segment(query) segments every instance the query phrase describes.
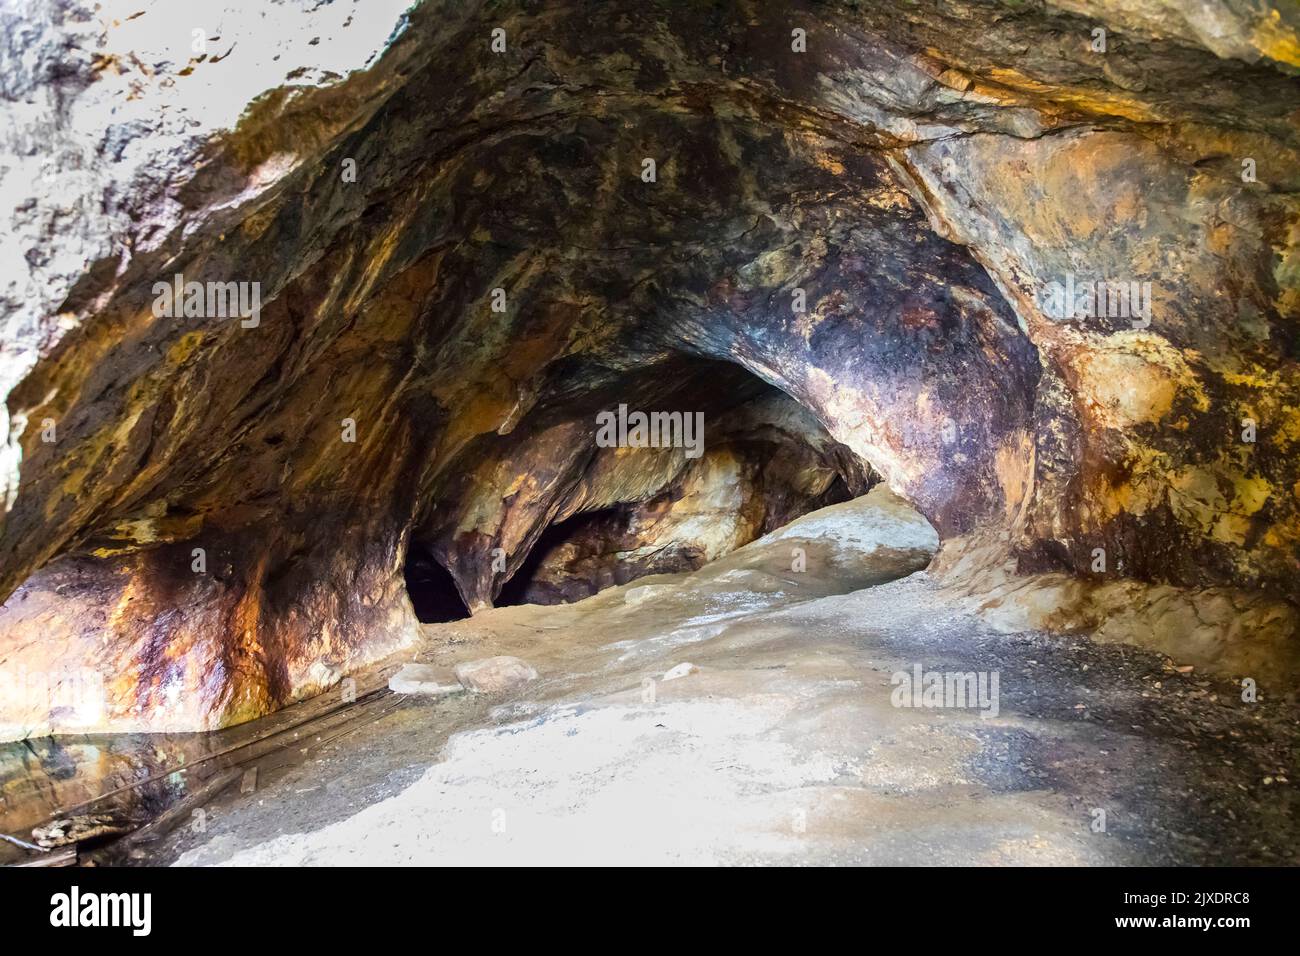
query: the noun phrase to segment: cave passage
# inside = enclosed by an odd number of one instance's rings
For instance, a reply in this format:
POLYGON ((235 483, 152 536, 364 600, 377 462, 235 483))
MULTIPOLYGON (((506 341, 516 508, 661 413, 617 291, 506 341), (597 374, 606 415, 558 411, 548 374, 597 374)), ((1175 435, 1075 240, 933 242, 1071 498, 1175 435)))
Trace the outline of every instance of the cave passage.
MULTIPOLYGON (((523 605, 569 603, 650 574, 665 574, 697 570, 710 562, 710 554, 704 546, 688 538, 666 541, 640 560, 636 560, 637 523, 646 516, 672 507, 669 495, 646 504, 630 503, 576 515, 546 527, 526 560, 505 585, 494 603, 496 607, 523 605), (553 579, 556 567, 567 567, 575 571, 562 581, 553 579)), ((756 537, 775 531, 810 510, 854 499, 844 475, 836 474, 821 495, 769 512, 754 533, 756 537)), ((780 454, 782 449, 776 445, 761 446, 758 453, 780 454)), ((731 521, 741 517, 733 513, 731 521)))
MULTIPOLYGON (((495 603, 497 607, 539 603, 556 603, 542 594, 535 579, 545 562, 567 543, 595 529, 609 529, 625 521, 625 508, 614 507, 575 516, 548 526, 540 537, 526 560, 502 589, 495 603)), ((625 583, 615 579, 609 583, 625 583)), ((597 589, 593 583, 592 594, 597 589)))
POLYGON ((403 571, 405 584, 412 607, 419 622, 423 624, 444 622, 462 619, 469 616, 469 611, 459 594, 451 574, 435 560, 424 546, 413 542, 409 547, 403 571))
POLYGON ((677 352, 651 368, 630 370, 564 406, 559 428, 526 418, 514 432, 484 445, 483 456, 496 463, 489 482, 480 482, 461 511, 437 513, 415 531, 433 560, 442 562, 472 606, 570 603, 647 575, 693 571, 814 510, 863 494, 879 479, 868 462, 833 438, 809 407, 739 364, 677 352), (519 440, 519 434, 545 437, 519 440))

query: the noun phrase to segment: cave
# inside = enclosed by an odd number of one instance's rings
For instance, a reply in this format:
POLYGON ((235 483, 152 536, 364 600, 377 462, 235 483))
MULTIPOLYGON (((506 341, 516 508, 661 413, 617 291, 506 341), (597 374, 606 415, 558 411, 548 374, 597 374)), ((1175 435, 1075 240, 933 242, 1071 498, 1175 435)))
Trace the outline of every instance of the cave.
POLYGON ((0 300, 0 784, 30 797, 0 806, 0 863, 57 853, 73 863, 431 862, 424 838, 373 840, 364 826, 412 817, 458 862, 553 863, 560 842, 579 861, 606 863, 1287 864, 1299 863, 1293 775, 1300 613, 1300 17, 1285 3, 920 0, 915 3, 399 3, 253 4, 219 24, 192 24, 161 2, 45 0, 2 12, 8 124, 0 182, 12 203, 0 300), (530 822, 515 842, 471 839, 472 793, 530 822), (611 835, 609 807, 647 781, 639 836, 611 835), (217 835, 169 828, 190 804, 219 807, 217 835), (316 790, 318 750, 352 782, 316 790), (286 832, 298 799, 324 823, 286 832), (936 829, 954 836, 934 858, 916 849, 936 829), (400 778, 410 786, 381 798, 367 785, 400 778))
POLYGON ((759 538, 799 516, 851 497, 850 486, 864 494, 878 479, 869 465, 832 437, 806 407, 737 364, 684 354, 670 356, 649 371, 625 375, 580 400, 576 414, 594 425, 594 456, 584 464, 583 479, 549 516, 536 524, 522 561, 510 561, 503 550, 494 553, 500 566, 489 597, 493 606, 568 603, 648 575, 692 571, 759 538))
POLYGON ((461 619, 469 616, 469 612, 456 587, 455 581, 447 570, 435 560, 426 548, 413 542, 408 548, 403 573, 407 593, 416 619, 422 624, 443 622, 461 619))
MULTIPOLYGON (((535 603, 559 603, 569 597, 562 588, 551 585, 545 579, 546 564, 562 559, 565 548, 578 551, 584 538, 594 538, 597 543, 610 542, 626 530, 630 520, 629 509, 615 506, 574 516, 550 525, 537 540, 528 557, 502 589, 496 600, 496 607, 535 603)), ((579 584, 583 597, 595 593, 605 583, 598 574, 590 574, 579 584)), ((681 569, 688 568, 698 560, 697 553, 681 556, 681 569)), ((611 574, 607 579, 609 584, 624 584, 611 574)), ((620 566, 616 562, 612 570, 616 573, 620 566)))

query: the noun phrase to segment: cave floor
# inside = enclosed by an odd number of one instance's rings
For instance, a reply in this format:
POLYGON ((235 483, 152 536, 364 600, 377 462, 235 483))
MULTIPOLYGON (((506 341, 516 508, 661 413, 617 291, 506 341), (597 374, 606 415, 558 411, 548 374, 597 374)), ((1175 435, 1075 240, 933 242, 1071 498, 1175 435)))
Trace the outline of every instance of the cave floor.
POLYGON ((929 528, 881 491, 823 510, 694 573, 642 579, 570 606, 498 608, 465 621, 424 627, 424 641, 381 670, 386 674, 410 659, 441 666, 497 654, 520 655, 537 669, 540 678, 509 696, 388 697, 363 709, 344 734, 285 749, 291 760, 261 774, 253 795, 233 788, 207 808, 202 833, 185 826, 134 859, 152 863, 264 865, 319 864, 1116 864, 1295 863, 1300 832, 1293 767, 1297 728, 1294 701, 1243 702, 1229 677, 1179 673, 1169 660, 1136 648, 1039 633, 1001 634, 949 605, 925 572, 929 528), (918 666, 928 671, 998 673, 998 709, 894 707, 892 675, 918 666), (643 682, 687 660, 699 671, 646 689, 643 682), (807 570, 790 571, 793 547, 805 549, 807 570))

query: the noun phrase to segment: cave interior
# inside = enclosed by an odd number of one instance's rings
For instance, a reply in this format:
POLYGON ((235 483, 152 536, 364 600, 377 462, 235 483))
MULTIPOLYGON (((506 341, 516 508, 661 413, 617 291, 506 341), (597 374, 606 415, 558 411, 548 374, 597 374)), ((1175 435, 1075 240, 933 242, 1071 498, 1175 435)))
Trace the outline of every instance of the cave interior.
MULTIPOLYGON (((1284 4, 952 2, 751 4, 423 2, 339 20, 352 4, 278 13, 276 40, 236 18, 186 56, 162 8, 106 21, 60 0, 10 32, 13 167, 0 180, 19 200, 7 245, 17 277, 3 299, 0 573, 0 732, 60 752, 59 735, 247 734, 372 681, 411 661, 442 669, 405 686, 477 688, 457 654, 517 662, 501 681, 517 694, 601 637, 634 662, 636 642, 726 639, 700 630, 764 604, 876 601, 828 626, 845 639, 908 604, 985 636, 944 646, 957 659, 1018 635, 1150 655, 1151 667, 1290 694, 1300 670, 1300 85, 1296 14, 1284 4)), ((738 644, 713 666, 767 658, 738 644)), ((814 642, 796 655, 809 668, 834 651, 814 642)), ((1273 858, 1243 836, 1238 858, 1273 858)))

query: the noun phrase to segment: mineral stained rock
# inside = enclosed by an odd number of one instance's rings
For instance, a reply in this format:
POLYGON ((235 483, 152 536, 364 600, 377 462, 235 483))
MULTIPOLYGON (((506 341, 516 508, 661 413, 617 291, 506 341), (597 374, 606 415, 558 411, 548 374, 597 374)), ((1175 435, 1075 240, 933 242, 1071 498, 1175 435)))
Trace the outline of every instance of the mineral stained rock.
POLYGON ((6 7, 0 49, 6 156, 0 350, 5 508, 0 536, 0 731, 212 728, 266 713, 408 643, 417 624, 402 576, 413 543, 446 569, 469 612, 509 591, 564 600, 660 566, 690 567, 880 477, 927 516, 946 543, 936 566, 977 601, 979 580, 1068 582, 1076 608, 1100 587, 1113 595, 1069 626, 1096 626, 1121 587, 1129 603, 1211 594, 1268 617, 1279 654, 1294 646, 1300 480, 1300 128, 1298 15, 1290 3, 932 0, 909 3, 446 2, 302 5, 231 2, 208 23, 190 23, 169 4, 49 0, 6 7), (600 447, 595 416, 616 407, 705 415, 704 452, 600 447))

